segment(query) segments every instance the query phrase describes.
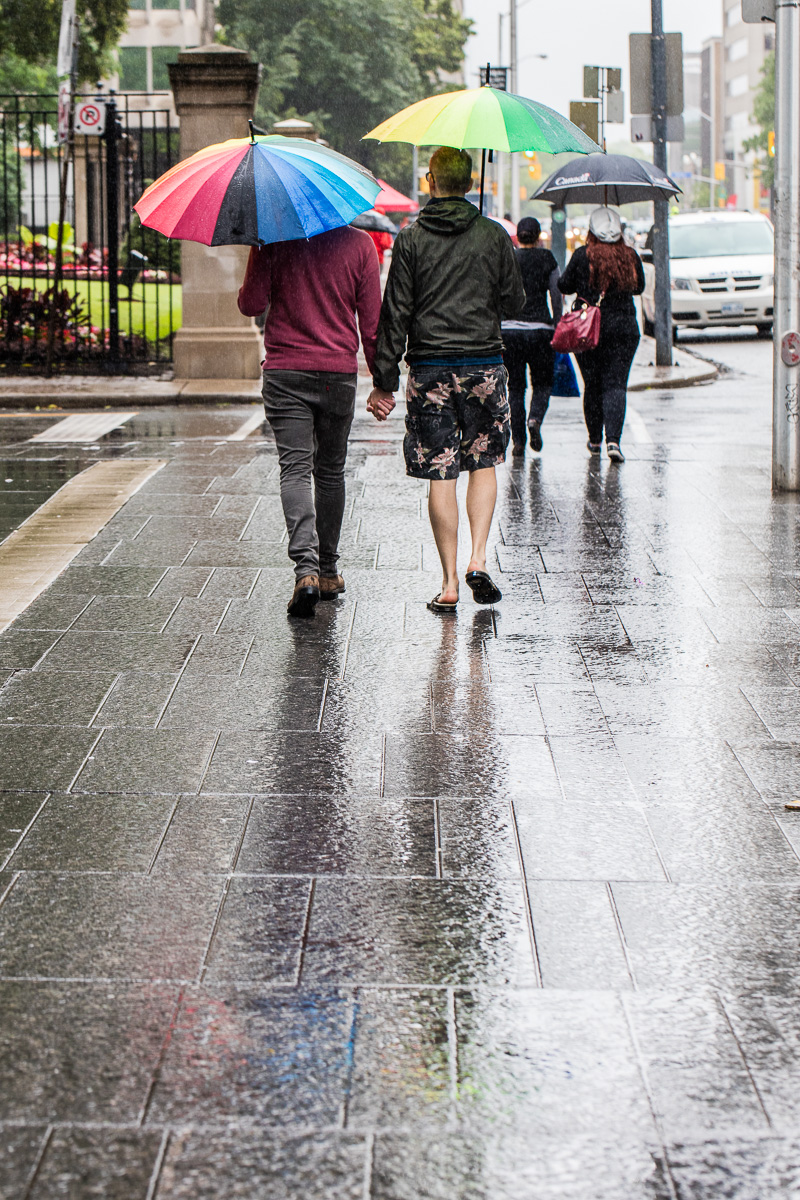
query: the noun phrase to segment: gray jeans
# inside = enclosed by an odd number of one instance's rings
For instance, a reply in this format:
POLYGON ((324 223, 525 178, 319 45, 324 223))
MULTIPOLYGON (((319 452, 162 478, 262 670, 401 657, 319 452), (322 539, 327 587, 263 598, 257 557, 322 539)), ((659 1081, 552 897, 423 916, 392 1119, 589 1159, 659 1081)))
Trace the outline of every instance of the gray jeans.
POLYGON ((263 375, 263 393, 266 416, 274 432, 279 456, 281 497, 289 538, 288 553, 294 563, 297 580, 309 574, 337 575, 338 545, 345 504, 344 472, 348 437, 354 414, 357 378, 356 374, 285 370, 266 370, 263 375))

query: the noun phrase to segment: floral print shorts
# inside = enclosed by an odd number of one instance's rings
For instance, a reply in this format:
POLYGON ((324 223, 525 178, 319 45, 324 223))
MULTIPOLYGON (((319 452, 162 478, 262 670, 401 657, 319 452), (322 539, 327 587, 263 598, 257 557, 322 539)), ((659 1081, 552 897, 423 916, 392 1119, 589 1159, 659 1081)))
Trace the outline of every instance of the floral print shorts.
POLYGON ((482 367, 466 364, 462 366, 410 366, 406 390, 407 408, 404 450, 407 475, 428 479, 456 479, 462 470, 473 471, 504 463, 510 435, 510 423, 507 393, 507 370, 500 364, 482 367))

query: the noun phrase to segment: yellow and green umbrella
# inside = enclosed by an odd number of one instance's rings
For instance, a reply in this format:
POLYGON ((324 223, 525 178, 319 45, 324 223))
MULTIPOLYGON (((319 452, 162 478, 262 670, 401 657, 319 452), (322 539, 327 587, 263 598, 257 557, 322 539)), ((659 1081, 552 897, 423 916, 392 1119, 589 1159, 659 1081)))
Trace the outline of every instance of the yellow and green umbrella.
POLYGON ((523 96, 485 86, 478 88, 436 95, 413 104, 375 127, 364 137, 382 142, 404 142, 419 146, 447 145, 459 148, 480 149, 484 150, 481 182, 481 209, 486 151, 536 151, 552 154, 564 152, 590 153, 600 151, 600 147, 577 126, 550 107, 523 96))

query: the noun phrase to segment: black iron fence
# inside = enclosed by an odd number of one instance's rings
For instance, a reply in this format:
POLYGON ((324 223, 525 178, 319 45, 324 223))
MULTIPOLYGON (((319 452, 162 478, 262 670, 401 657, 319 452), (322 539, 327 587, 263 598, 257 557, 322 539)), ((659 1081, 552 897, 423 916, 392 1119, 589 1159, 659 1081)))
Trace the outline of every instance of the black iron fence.
POLYGON ((59 220, 65 151, 57 143, 58 102, 56 96, 0 96, 0 371, 8 373, 69 372, 145 373, 162 371, 172 360, 173 337, 181 322, 180 246, 141 226, 131 207, 147 185, 178 160, 179 140, 173 112, 143 107, 143 95, 105 96, 106 122, 104 135, 76 135, 67 173, 63 225, 59 220), (57 280, 58 233, 61 224, 62 272, 57 280))

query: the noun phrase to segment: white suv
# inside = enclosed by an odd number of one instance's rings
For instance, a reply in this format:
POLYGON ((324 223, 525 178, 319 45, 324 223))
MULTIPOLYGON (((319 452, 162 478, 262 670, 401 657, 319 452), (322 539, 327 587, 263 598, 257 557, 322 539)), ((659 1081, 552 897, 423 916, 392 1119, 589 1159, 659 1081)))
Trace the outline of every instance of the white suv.
MULTIPOLYGON (((707 212, 690 212, 669 218, 672 329, 755 324, 760 336, 771 336, 773 311, 774 236, 772 223, 762 214, 722 210, 707 212)), ((643 298, 646 333, 654 320, 654 268, 645 261, 646 288, 643 298)))

